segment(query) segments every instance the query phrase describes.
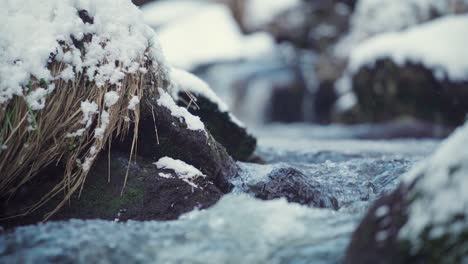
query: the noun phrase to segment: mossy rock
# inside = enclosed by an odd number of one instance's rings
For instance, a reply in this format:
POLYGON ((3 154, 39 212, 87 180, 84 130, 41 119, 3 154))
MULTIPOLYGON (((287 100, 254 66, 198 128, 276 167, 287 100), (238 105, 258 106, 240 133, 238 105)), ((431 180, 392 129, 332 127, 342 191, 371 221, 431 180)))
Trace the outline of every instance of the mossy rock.
MULTIPOLYGON (((213 204, 224 194, 233 189, 229 179, 237 176, 238 166, 222 145, 217 142, 209 132, 189 130, 183 122, 172 116, 170 111, 156 104, 156 97, 147 96, 142 102, 137 146, 133 155, 125 188, 122 193, 130 155, 133 134, 129 133, 122 141, 116 139, 112 141, 110 163, 108 163, 107 153, 103 153, 90 170, 80 196, 78 191, 74 194, 69 203, 50 219, 55 220, 72 218, 93 219, 97 218, 102 219, 166 220, 173 219, 195 208, 205 208, 213 204), (194 188, 171 173, 175 177, 168 179, 159 177, 159 171, 153 163, 166 156, 181 160, 199 169, 206 177, 195 182, 201 188, 194 188)), ((24 212, 26 208, 34 204, 63 177, 64 168, 52 166, 47 170, 43 170, 36 180, 25 185, 23 190, 19 190, 16 196, 0 203, 2 211, 1 217, 10 217, 24 212)), ((7 227, 37 223, 63 199, 63 195, 57 195, 54 199, 28 215, 0 221, 0 225, 7 227)))
MULTIPOLYGON (((121 221, 130 220, 171 220, 176 219, 181 215, 197 208, 204 209, 214 204, 224 195, 212 182, 202 179, 195 181, 200 188, 195 188, 178 178, 174 172, 158 170, 153 161, 138 157, 130 164, 127 182, 125 188, 123 189, 128 163, 128 153, 112 152, 110 156, 103 155, 96 161, 87 178, 80 197, 78 191, 67 204, 49 220, 62 220, 74 218, 81 219, 94 219, 117 220, 121 221), (170 175, 174 178, 164 178, 159 176, 160 171, 170 175)), ((0 222, 6 228, 20 225, 33 224, 41 221, 44 215, 54 208, 50 205, 42 208, 27 216, 0 222)), ((25 206, 25 201, 22 196, 17 196, 10 202, 10 206, 20 208, 25 206)), ((35 188, 33 185, 28 188, 35 188)))

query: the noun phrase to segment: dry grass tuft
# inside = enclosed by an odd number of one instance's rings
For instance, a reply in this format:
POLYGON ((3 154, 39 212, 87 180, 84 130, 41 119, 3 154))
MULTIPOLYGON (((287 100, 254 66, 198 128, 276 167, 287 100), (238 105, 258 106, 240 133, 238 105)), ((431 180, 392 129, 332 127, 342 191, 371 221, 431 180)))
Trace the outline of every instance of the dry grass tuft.
MULTIPOLYGON (((65 165, 65 172, 59 184, 45 193, 40 201, 25 210, 21 215, 25 215, 37 209, 58 195, 62 194, 63 198, 57 208, 44 217, 47 219, 69 200, 74 193, 82 189, 88 172, 87 165, 91 165, 98 154, 112 138, 126 135, 131 126, 135 129, 133 144, 135 145, 138 136, 139 106, 134 111, 128 109, 129 100, 135 95, 142 99, 144 94, 153 94, 152 87, 162 86, 162 69, 156 68, 160 66, 150 60, 145 62, 142 57, 142 65, 145 65, 148 71, 144 73, 138 71, 133 74, 127 74, 119 88, 114 85, 105 85, 101 87, 97 87, 94 82, 90 82, 83 74, 78 74, 73 81, 54 80, 55 90, 47 97, 44 109, 34 112, 23 97, 15 97, 0 109, 0 146, 7 145, 5 149, 0 150, 0 199, 7 199, 16 193, 20 187, 27 183, 37 175, 42 169, 51 164, 60 162, 65 165), (85 127, 79 122, 83 120, 80 103, 87 100, 96 103, 99 107, 99 113, 94 116, 93 124, 80 137, 67 137, 67 135, 85 127), (109 123, 102 138, 94 137, 94 128, 101 126, 101 118, 103 111, 107 111, 109 115, 109 123), (104 95, 109 91, 117 91, 120 97, 116 104, 107 109, 104 104, 104 95)), ((36 89, 47 85, 44 81, 32 79, 26 90, 25 96, 36 89)), ((54 62, 48 66, 53 76, 58 76, 66 66, 62 63, 54 62)))

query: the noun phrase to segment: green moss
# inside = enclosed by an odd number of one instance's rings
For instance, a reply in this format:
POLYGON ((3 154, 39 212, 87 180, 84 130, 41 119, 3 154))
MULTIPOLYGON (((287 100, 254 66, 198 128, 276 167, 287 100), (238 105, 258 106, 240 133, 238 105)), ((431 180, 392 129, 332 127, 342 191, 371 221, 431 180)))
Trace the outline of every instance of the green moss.
POLYGON ((91 216, 95 218, 112 219, 118 213, 120 209, 128 208, 142 201, 144 194, 144 186, 141 181, 134 179, 129 179, 127 186, 122 195, 120 195, 120 191, 123 185, 120 181, 108 183, 107 180, 107 175, 102 174, 97 177, 95 177, 87 182, 80 198, 76 197, 76 201, 72 201, 71 207, 69 209, 74 215, 78 215, 78 218, 87 218, 91 216))

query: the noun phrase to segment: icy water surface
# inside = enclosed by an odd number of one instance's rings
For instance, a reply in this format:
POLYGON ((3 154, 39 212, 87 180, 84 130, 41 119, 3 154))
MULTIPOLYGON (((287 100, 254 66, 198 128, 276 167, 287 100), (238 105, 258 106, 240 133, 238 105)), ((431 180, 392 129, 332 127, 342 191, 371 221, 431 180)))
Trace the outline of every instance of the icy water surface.
POLYGON ((256 130, 259 140, 258 154, 269 164, 264 165, 241 163, 241 177, 236 180, 233 194, 226 195, 218 204, 208 210, 191 212, 175 222, 133 222, 121 223, 102 221, 83 221, 75 220, 21 228, 0 236, 0 263, 190 263, 340 263, 350 236, 369 204, 383 193, 394 189, 398 182, 398 177, 414 164, 432 152, 439 142, 431 140, 358 140, 352 139, 357 131, 327 127, 312 131, 300 125, 256 130), (261 201, 246 194, 246 184, 269 180, 267 176, 272 170, 279 168, 294 168, 315 182, 319 183, 324 192, 335 197, 339 206, 339 210, 310 208, 281 200, 261 201))

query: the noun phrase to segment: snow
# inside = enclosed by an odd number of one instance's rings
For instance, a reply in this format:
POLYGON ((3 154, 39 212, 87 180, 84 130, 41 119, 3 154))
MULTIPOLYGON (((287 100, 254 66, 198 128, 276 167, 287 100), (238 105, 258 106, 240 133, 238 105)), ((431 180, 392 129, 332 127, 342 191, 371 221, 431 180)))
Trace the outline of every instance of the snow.
POLYGON ((245 22, 248 27, 256 29, 263 27, 274 20, 276 16, 287 10, 298 6, 301 4, 301 0, 249 0, 246 1, 245 16, 245 22))
POLYGON ((105 106, 108 108, 111 107, 116 104, 119 98, 119 96, 117 92, 115 91, 110 91, 106 93, 104 97, 105 106))
MULTIPOLYGON (((431 22, 417 26, 411 28, 402 32, 382 34, 365 42, 357 47, 351 54, 348 70, 353 73, 365 65, 371 65, 381 58, 390 58, 396 63, 401 65, 409 62, 420 63, 435 71, 439 69, 445 72, 448 78, 453 81, 457 81, 468 80, 468 55, 465 51, 468 40, 468 15, 460 15, 458 16, 450 16, 435 20, 431 22)), ((444 76, 435 75, 441 77, 446 77, 444 76)))
POLYGON ((167 92, 160 88, 158 88, 159 93, 160 97, 157 101, 158 105, 162 106, 170 110, 172 116, 179 118, 180 122, 184 122, 189 130, 199 131, 203 131, 206 133, 204 125, 199 117, 193 115, 186 109, 177 105, 172 98, 167 92))
POLYGON ((49 92, 47 89, 42 88, 38 88, 33 91, 27 95, 25 99, 29 107, 33 110, 40 110, 44 108, 45 106, 45 98, 49 92))
POLYGON ((72 66, 67 66, 60 74, 59 76, 62 80, 69 81, 75 79, 75 74, 72 66))
MULTIPOLYGON (((204 174, 194 167, 180 160, 173 159, 169 157, 162 157, 158 161, 154 163, 159 169, 164 169, 173 170, 177 174, 178 178, 184 181, 190 185, 194 187, 198 187, 194 182, 195 179, 199 177, 207 177, 204 174)), ((164 178, 168 178, 171 176, 168 174, 160 173, 159 176, 164 178)))
POLYGON ((334 107, 338 112, 342 112, 347 110, 350 109, 357 104, 358 100, 355 94, 350 92, 347 92, 340 96, 334 106, 334 107))
POLYGON ((143 22, 141 12, 128 0, 103 0, 99 1, 79 0, 54 0, 46 1, 26 0, 24 1, 3 1, 0 15, 0 106, 6 103, 15 96, 23 96, 28 92, 25 86, 33 77, 38 80, 44 80, 49 83, 53 82, 56 78, 71 80, 76 73, 83 73, 90 81, 94 81, 97 85, 112 84, 119 86, 122 79, 127 73, 132 73, 136 71, 140 62, 146 57, 153 59, 156 65, 163 60, 158 42, 155 39, 155 32, 143 22), (54 61, 65 63, 64 71, 53 77, 48 67, 52 55, 54 61), (83 53, 73 45, 73 39, 80 42, 87 34, 93 34, 92 41, 83 46, 83 53), (90 16, 94 18, 94 24, 84 23, 78 16, 78 10, 88 10, 90 16), (119 65, 115 65, 115 61, 119 61, 119 65), (69 50, 64 53, 65 48, 69 50), (83 72, 84 67, 88 68, 83 72))
POLYGON ((169 90, 173 98, 177 100, 180 92, 185 91, 192 93, 196 95, 201 95, 205 97, 210 101, 216 104, 221 112, 225 112, 228 111, 228 107, 212 90, 208 85, 208 84, 196 76, 186 71, 179 69, 175 68, 171 68, 170 73, 170 77, 172 84, 169 90))
MULTIPOLYGON (((454 8, 456 0, 443 1, 438 0, 361 0, 357 3, 351 19, 351 29, 349 34, 340 41, 335 50, 339 56, 347 57, 355 46, 364 40, 375 35, 388 32, 396 32, 429 20, 433 18, 435 14, 441 15, 454 13, 456 8, 454 8)), ((468 2, 463 4, 468 5, 468 2)))
MULTIPOLYGON (((194 94, 195 96, 200 95, 204 97, 213 103, 217 105, 219 112, 229 112, 228 106, 221 100, 209 86, 208 84, 196 76, 186 71, 176 68, 172 68, 170 71, 171 86, 169 88, 170 93, 175 100, 178 100, 179 94, 181 91, 185 91, 194 94)), ((230 112, 229 116, 232 122, 236 123, 239 127, 245 127, 245 125, 232 114, 230 112)))
POLYGON ((378 218, 382 218, 386 216, 390 212, 390 208, 387 206, 381 206, 378 208, 377 209, 375 213, 375 216, 378 218))
POLYGON ((102 140, 105 132, 109 124, 109 114, 107 111, 103 110, 100 116, 100 121, 101 123, 100 127, 96 128, 95 131, 95 135, 94 133, 95 138, 100 139, 102 140))
POLYGON ((130 100, 128 105, 128 109, 133 111, 137 108, 136 107, 140 102, 140 100, 138 96, 132 96, 131 100, 130 100))
POLYGON ((465 125, 457 129, 440 147, 431 157, 416 166, 416 167, 403 177, 403 181, 408 185, 412 184, 418 178, 415 186, 410 192, 410 198, 417 194, 417 198, 410 204, 408 221, 400 233, 400 237, 414 241, 415 248, 419 246, 418 236, 429 226, 435 227, 430 234, 430 238, 438 238, 445 234, 458 235, 468 227, 468 223, 465 219, 454 224, 453 220, 461 215, 466 216, 468 205, 468 176, 468 147, 468 122, 465 125))
MULTIPOLYGON (((179 68, 190 70, 198 66, 214 62, 238 60, 252 57, 269 51, 274 48, 274 41, 269 35, 262 33, 255 34, 248 36, 243 36, 228 7, 222 4, 211 3, 206 4, 192 12, 185 15, 158 29, 158 34, 165 56, 170 64, 179 68)), ((148 10, 143 9, 145 16, 157 17, 164 16, 164 8, 160 9, 155 8, 148 10)), ((177 8, 179 1, 174 1, 175 8, 177 8)), ((164 5, 170 5, 167 1, 163 1, 164 5)))
POLYGON ((86 128, 90 127, 92 123, 92 117, 93 115, 98 113, 98 105, 94 102, 90 102, 87 100, 82 102, 81 103, 81 110, 83 114, 83 119, 81 120, 81 124, 86 124, 86 128))

